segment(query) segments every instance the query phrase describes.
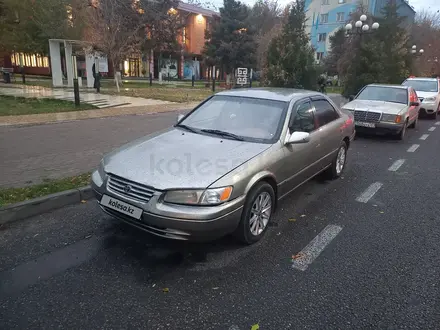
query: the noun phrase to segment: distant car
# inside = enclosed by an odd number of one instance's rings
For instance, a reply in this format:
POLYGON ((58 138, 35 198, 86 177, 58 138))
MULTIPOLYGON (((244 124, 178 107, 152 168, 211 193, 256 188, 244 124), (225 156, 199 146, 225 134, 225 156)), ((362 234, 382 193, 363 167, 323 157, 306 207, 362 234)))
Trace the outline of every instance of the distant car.
POLYGON ((176 125, 166 130, 137 140, 105 156, 92 176, 92 186, 101 208, 109 214, 131 225, 155 235, 178 240, 204 240, 219 237, 232 232, 244 242, 249 244, 260 240, 266 231, 273 214, 277 201, 320 172, 324 172, 331 178, 338 178, 344 170, 348 149, 355 133, 353 115, 344 113, 326 96, 316 92, 288 89, 239 89, 219 93, 206 100, 184 117, 179 119, 176 125))
POLYGON ((427 114, 429 116, 433 119, 436 119, 438 111, 440 113, 440 81, 436 78, 421 78, 416 77, 412 78, 409 78, 402 83, 402 85, 411 86, 417 93, 419 99, 421 103, 421 113, 427 114))
POLYGON ((343 110, 348 110, 354 114, 355 124, 357 131, 365 131, 383 134, 391 133, 395 135, 403 141, 408 127, 414 128, 417 127, 420 104, 417 94, 411 86, 396 85, 372 84, 364 87, 355 97, 350 97, 351 101, 343 106, 343 110))

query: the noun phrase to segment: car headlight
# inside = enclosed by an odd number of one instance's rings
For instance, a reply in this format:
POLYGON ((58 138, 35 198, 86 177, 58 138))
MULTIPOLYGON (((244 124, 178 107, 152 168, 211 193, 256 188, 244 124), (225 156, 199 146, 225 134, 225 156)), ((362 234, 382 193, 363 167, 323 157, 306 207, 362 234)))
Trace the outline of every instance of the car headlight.
POLYGON ((101 178, 104 180, 104 179, 106 175, 106 174, 104 170, 104 162, 102 159, 98 167, 98 172, 101 178))
POLYGON ((393 114, 383 114, 381 120, 381 121, 390 122, 397 122, 396 118, 397 116, 393 114))
POLYGON ((216 188, 204 190, 179 190, 169 191, 165 194, 164 201, 169 203, 191 205, 217 205, 228 201, 231 196, 232 191, 232 187, 228 187, 216 188))
POLYGON ((428 98, 424 98, 423 102, 426 102, 424 101, 428 102, 432 102, 436 101, 436 97, 426 97, 428 98))

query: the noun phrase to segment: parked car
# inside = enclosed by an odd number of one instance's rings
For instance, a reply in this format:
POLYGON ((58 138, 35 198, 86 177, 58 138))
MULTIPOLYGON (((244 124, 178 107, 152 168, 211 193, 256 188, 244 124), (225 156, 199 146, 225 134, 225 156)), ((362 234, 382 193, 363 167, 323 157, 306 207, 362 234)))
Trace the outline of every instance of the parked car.
POLYGON ((421 103, 421 107, 420 111, 425 114, 429 116, 433 119, 436 119, 438 111, 440 113, 440 83, 439 79, 435 78, 424 78, 412 77, 414 78, 409 78, 402 83, 402 85, 407 86, 411 86, 417 93, 419 99, 421 103))
POLYGON ((265 233, 278 201, 299 186, 319 173, 324 172, 331 178, 338 178, 344 170, 348 149, 355 133, 353 115, 344 113, 326 96, 316 92, 288 89, 238 89, 218 93, 205 101, 185 116, 179 118, 175 126, 132 142, 105 156, 92 176, 92 186, 101 208, 107 213, 131 225, 155 235, 178 240, 206 240, 233 233, 244 242, 250 244, 260 240, 265 233))
POLYGON ((403 141, 408 127, 415 128, 417 125, 420 105, 417 94, 411 86, 375 84, 371 84, 366 86, 355 96, 350 97, 350 102, 344 105, 343 109, 352 112, 354 115, 356 130, 372 132, 382 134, 390 133, 395 135, 403 141))

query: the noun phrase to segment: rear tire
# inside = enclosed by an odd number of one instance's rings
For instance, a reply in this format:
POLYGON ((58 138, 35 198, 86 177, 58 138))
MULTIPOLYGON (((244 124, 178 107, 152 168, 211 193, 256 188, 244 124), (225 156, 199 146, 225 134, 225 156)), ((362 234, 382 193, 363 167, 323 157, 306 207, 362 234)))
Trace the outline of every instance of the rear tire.
POLYGON ((323 173, 326 179, 332 180, 340 177, 345 169, 346 159, 348 147, 346 142, 344 141, 343 140, 334 159, 332 162, 330 167, 323 173))
POLYGON ((272 217, 275 205, 275 195, 274 190, 271 185, 266 182, 260 182, 250 190, 246 198, 246 201, 243 210, 240 222, 233 235, 238 238, 242 242, 249 245, 255 243, 261 239, 266 232, 272 217))

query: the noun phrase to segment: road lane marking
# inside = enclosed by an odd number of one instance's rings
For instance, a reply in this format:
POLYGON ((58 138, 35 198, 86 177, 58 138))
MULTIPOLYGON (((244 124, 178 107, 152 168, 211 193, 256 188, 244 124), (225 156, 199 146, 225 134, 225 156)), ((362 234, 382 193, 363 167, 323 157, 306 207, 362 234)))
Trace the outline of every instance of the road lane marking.
POLYGON ((308 267, 321 253, 325 248, 339 233, 342 229, 342 227, 335 225, 328 225, 302 250, 297 254, 297 258, 293 259, 293 263, 292 268, 299 269, 297 270, 305 271, 308 267))
POLYGON ((431 127, 427 130, 430 131, 431 131, 431 132, 435 130, 437 128, 433 126, 434 127, 431 127))
POLYGON ((396 160, 388 169, 390 171, 394 171, 394 172, 398 170, 403 164, 405 161, 405 159, 398 159, 400 160, 396 160))
POLYGON ((360 196, 356 198, 356 201, 363 203, 367 203, 379 190, 383 185, 383 184, 379 182, 374 182, 376 183, 371 184, 360 196))
POLYGON ((418 149, 420 145, 416 144, 414 144, 406 151, 409 152, 414 152, 418 149))
POLYGON ((429 134, 423 134, 420 138, 420 140, 426 140, 428 138, 429 134))
POLYGON ((438 121, 434 124, 438 126, 439 124, 440 126, 440 121, 438 121))

